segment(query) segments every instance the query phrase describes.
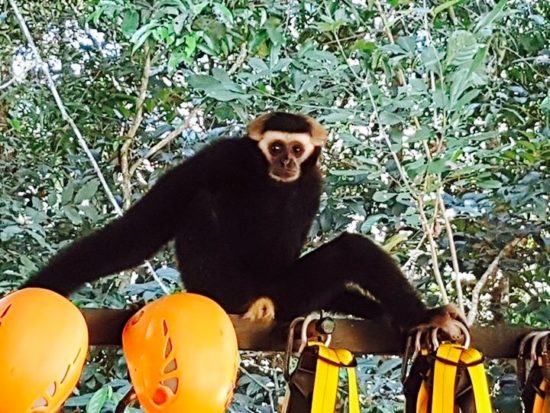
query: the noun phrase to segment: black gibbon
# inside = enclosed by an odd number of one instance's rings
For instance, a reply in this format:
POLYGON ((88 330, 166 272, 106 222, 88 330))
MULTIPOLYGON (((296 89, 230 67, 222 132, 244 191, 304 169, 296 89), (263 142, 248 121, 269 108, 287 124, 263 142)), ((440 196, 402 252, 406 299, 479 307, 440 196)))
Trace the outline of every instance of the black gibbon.
MULTIPOLYGON (((323 181, 318 165, 319 156, 327 137, 326 131, 318 122, 307 116, 273 111, 252 121, 245 138, 220 140, 210 145, 166 174, 122 217, 64 249, 43 269, 23 286, 43 287, 67 295, 83 284, 137 265, 152 255, 164 244, 173 239, 184 285, 186 290, 212 297, 229 313, 244 313, 259 297, 268 297, 275 307, 276 319, 285 321, 320 308, 367 318, 387 314, 402 328, 431 324, 445 328, 451 317, 458 317, 451 305, 430 310, 423 304, 394 261, 385 251, 363 236, 346 233, 312 252, 300 257, 311 224, 318 209, 323 181), (349 289, 350 284, 361 288, 349 289)), ((260 308, 267 301, 259 300, 260 308)))

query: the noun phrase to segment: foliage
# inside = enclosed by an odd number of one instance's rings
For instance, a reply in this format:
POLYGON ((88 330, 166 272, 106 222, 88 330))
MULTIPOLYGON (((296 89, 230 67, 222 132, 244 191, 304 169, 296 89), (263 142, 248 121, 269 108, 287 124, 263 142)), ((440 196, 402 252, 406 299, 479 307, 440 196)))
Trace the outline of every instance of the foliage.
MULTIPOLYGON (((550 317, 548 199, 550 191, 550 5, 543 1, 426 1, 392 0, 346 1, 140 0, 53 1, 48 3, 34 0, 19 4, 43 58, 47 61, 66 108, 87 141, 120 205, 131 203, 144 193, 165 169, 191 155, 205 143, 222 135, 237 135, 250 116, 273 108, 311 113, 333 132, 322 164, 327 176, 322 208, 311 232, 310 248, 346 229, 367 234, 386 244, 431 306, 441 302, 445 291, 454 301, 463 288, 465 309, 477 308, 471 291, 502 250, 513 244, 482 291, 477 322, 495 324, 508 322, 544 325, 550 317), (443 284, 435 282, 433 269, 440 269, 443 284), (451 263, 453 248, 458 258, 458 268, 451 263), (180 126, 185 132, 166 140, 180 126), (148 80, 144 96, 140 95, 144 77, 148 80), (152 68, 142 76, 148 60, 152 68)), ((114 215, 96 175, 73 134, 57 108, 6 0, 0 0, 0 197, 0 292, 11 291, 69 241, 107 223, 114 215)), ((108 412, 127 389, 123 361, 116 352, 94 351, 78 396, 68 403, 73 411, 108 412)), ((140 270, 84 287, 74 298, 79 305, 121 307, 135 300, 150 300, 163 294, 157 284, 140 270)), ((282 382, 273 365, 263 366, 261 357, 247 367, 263 386, 243 375, 236 403, 240 410, 270 411, 282 382)), ((375 395, 374 401, 364 400, 368 412, 398 410, 396 366, 388 369, 389 382, 380 371, 392 363, 371 357, 361 372, 364 394, 375 395)), ((153 262, 160 279, 178 289, 172 256, 162 250, 153 262)))

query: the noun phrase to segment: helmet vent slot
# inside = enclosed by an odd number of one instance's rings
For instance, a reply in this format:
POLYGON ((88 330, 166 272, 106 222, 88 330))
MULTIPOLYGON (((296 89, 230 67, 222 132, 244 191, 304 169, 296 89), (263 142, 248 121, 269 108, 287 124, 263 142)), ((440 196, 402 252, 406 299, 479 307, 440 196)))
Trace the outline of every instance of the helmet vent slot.
POLYGON ((51 383, 47 390, 47 394, 51 397, 53 397, 55 395, 57 388, 56 383, 54 382, 52 383, 51 383))
POLYGON ((74 359, 71 364, 75 364, 77 361, 82 350, 83 349, 79 348, 74 359))
POLYGON ((11 308, 12 304, 11 304, 7 306, 4 310, 0 316, 0 319, 5 317, 8 312, 11 308))
POLYGON ((170 378, 163 381, 162 384, 167 387, 172 391, 172 393, 176 394, 178 387, 179 382, 178 378, 177 378, 173 377, 175 378, 170 378))
POLYGON ((71 368, 71 365, 68 365, 64 374, 61 380, 60 379, 60 384, 63 384, 66 379, 67 378, 71 368))
POLYGON ((164 374, 167 374, 176 370, 177 370, 177 363, 176 359, 174 359, 168 363, 163 370, 164 374))
POLYGON ((130 323, 131 325, 135 325, 139 322, 143 315, 143 310, 140 311, 132 317, 130 323))
POLYGON ((168 339, 165 346, 164 359, 168 358, 168 357, 172 351, 172 344, 171 339, 168 339))
POLYGON ((48 401, 46 398, 42 397, 35 401, 31 409, 33 410, 38 409, 43 410, 39 408, 47 407, 48 405, 48 401))

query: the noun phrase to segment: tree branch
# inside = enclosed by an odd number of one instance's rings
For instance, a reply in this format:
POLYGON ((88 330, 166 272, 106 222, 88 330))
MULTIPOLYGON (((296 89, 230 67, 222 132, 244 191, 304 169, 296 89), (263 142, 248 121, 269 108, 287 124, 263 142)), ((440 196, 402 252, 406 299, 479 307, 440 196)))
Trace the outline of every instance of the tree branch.
MULTIPOLYGON (((76 124, 68 113, 56 87, 55 83, 50 73, 47 63, 43 60, 23 17, 15 0, 8 0, 20 27, 46 79, 47 84, 52 94, 63 119, 68 123, 76 137, 79 144, 87 156, 97 176, 100 181, 108 199, 112 205, 117 215, 121 216, 123 212, 116 200, 105 178, 89 148, 87 143, 76 124)), ((171 291, 168 288, 157 275, 149 261, 145 261, 144 266, 166 295, 171 291)))
POLYGON ((125 139, 120 151, 121 156, 122 186, 124 209, 128 209, 130 207, 132 199, 131 186, 131 179, 132 175, 129 166, 129 160, 130 152, 138 130, 143 120, 143 105, 147 95, 150 73, 151 59, 149 45, 146 42, 145 47, 145 58, 144 65, 140 82, 140 88, 138 96, 136 100, 136 112, 135 117, 125 139))
POLYGON ((247 43, 245 40, 241 45, 239 53, 235 61, 232 65, 228 70, 227 73, 230 75, 240 68, 240 67, 244 62, 247 56, 248 51, 247 48, 247 43))
POLYGON ((133 176, 136 171, 143 163, 143 162, 151 157, 159 151, 166 146, 186 130, 190 128, 191 122, 196 112, 196 109, 192 109, 188 115, 185 121, 176 128, 160 141, 150 148, 148 152, 141 158, 136 161, 131 167, 129 171, 130 176, 133 176))
POLYGON ((0 90, 2 90, 8 88, 9 86, 15 82, 16 82, 17 78, 14 76, 8 81, 2 84, 0 84, 0 90))
MULTIPOLYGON (((462 286, 459 276, 460 271, 456 248, 454 241, 454 234, 452 228, 441 193, 441 182, 439 176, 436 183, 438 187, 436 193, 436 203, 440 205, 441 216, 444 222, 449 243, 449 247, 453 269, 455 276, 455 286, 457 293, 457 300, 460 309, 464 314, 464 307, 462 286)), ((388 20, 386 16, 379 0, 374 0, 383 23, 385 33, 390 43, 395 44, 395 40, 389 26, 388 20)), ((400 86, 406 86, 406 79, 404 73, 401 69, 397 69, 397 78, 400 86)), ((434 74, 430 72, 430 84, 432 92, 435 92, 436 87, 434 74)), ((428 160, 431 161, 432 157, 428 144, 424 142, 423 146, 428 160)), ((424 22, 425 30, 428 36, 428 41, 432 42, 426 17, 425 16, 424 22)), ((428 235, 431 249, 436 246, 428 227, 428 235)), ((419 119, 413 116, 413 122, 418 130, 421 127, 419 119)), ((437 111, 434 109, 434 128, 437 128, 437 111)), ((438 142, 438 153, 443 147, 442 142, 438 142)), ((422 217, 425 211, 419 211, 422 217)), ((440 289, 443 285, 438 282, 440 289)), ((432 258, 435 256, 432 252, 432 258)), ((440 131, 442 135, 444 131, 440 131)))
POLYGON ((467 319, 469 326, 474 323, 478 313, 479 303, 481 292, 483 288, 486 284, 489 278, 495 274, 498 268, 501 259, 510 254, 515 247, 524 239, 524 235, 510 240, 493 260, 475 285, 472 292, 472 300, 470 312, 468 314, 467 319))

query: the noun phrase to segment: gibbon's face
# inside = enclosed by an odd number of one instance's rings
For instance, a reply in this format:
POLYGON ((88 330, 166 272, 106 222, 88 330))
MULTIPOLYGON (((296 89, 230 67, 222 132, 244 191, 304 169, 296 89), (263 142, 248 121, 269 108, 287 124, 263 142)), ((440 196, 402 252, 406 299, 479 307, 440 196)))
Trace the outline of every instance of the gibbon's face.
POLYGON ((280 182, 295 182, 300 176, 301 164, 307 160, 314 151, 315 147, 323 147, 326 141, 327 134, 324 128, 314 119, 305 115, 280 112, 273 112, 259 117, 250 123, 248 130, 248 136, 252 139, 258 141, 258 147, 268 162, 268 173, 271 178, 280 182))
POLYGON ((270 164, 269 169, 269 176, 277 181, 284 182, 292 182, 298 179, 300 175, 300 165, 310 156, 314 149, 310 135, 306 133, 293 133, 277 131, 266 131, 258 145, 260 149, 270 164))

